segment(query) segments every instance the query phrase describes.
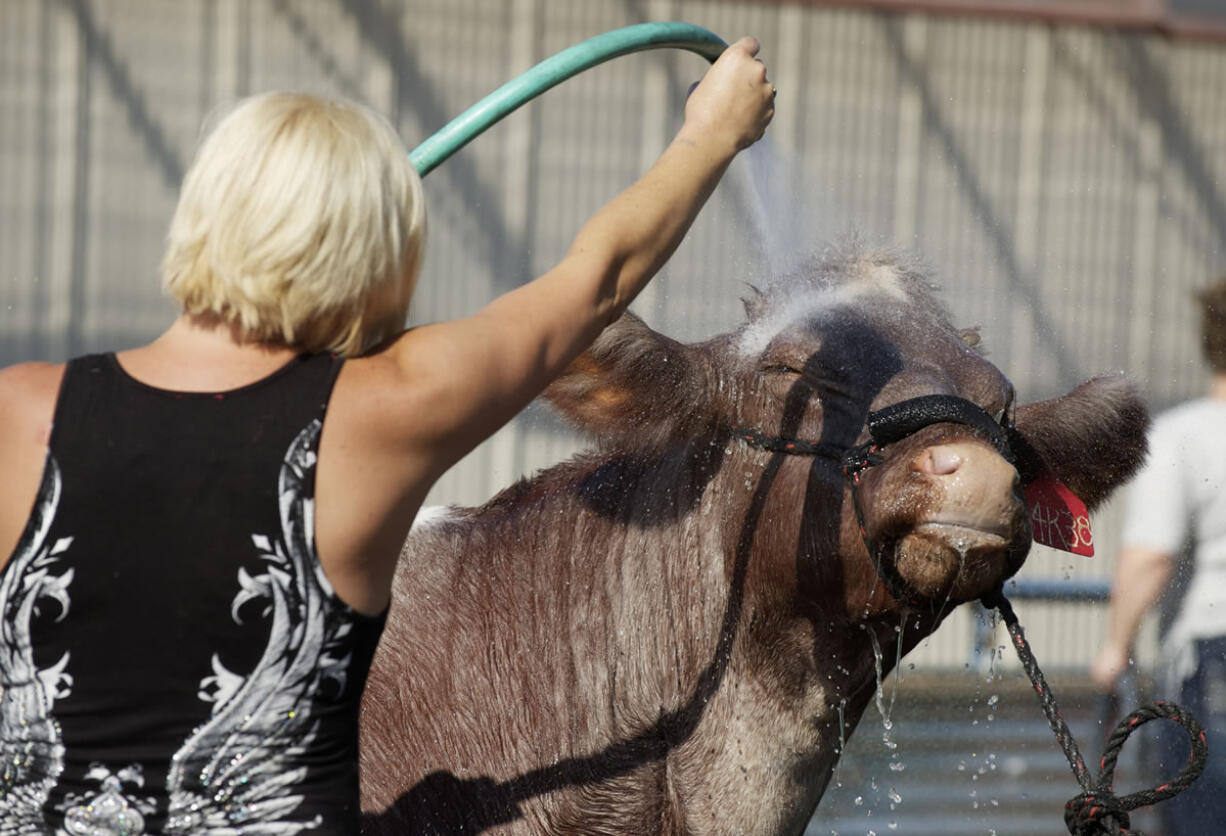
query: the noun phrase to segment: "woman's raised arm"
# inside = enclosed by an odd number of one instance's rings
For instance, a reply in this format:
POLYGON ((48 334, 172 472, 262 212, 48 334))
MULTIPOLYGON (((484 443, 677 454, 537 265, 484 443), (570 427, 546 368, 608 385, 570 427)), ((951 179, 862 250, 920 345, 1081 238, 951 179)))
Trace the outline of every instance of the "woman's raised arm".
POLYGON ((521 410, 623 311, 675 250, 735 154, 761 137, 774 114, 774 94, 753 38, 744 38, 727 48, 688 97, 683 127, 646 175, 597 212, 579 231, 563 261, 539 278, 502 296, 471 317, 416 329, 402 336, 387 349, 408 384, 429 391, 430 414, 415 417, 408 441, 431 458, 431 471, 442 472, 521 410))

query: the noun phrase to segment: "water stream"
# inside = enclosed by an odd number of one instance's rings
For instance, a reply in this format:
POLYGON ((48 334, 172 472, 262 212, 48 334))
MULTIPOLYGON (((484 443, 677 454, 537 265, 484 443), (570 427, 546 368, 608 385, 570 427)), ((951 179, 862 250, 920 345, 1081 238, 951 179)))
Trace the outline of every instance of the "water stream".
POLYGON ((886 747, 891 750, 895 750, 898 746, 891 738, 890 734, 893 727, 891 716, 897 692, 897 680, 887 707, 884 691, 883 656, 879 640, 869 625, 862 625, 869 637, 873 649, 876 678, 875 704, 882 720, 883 731, 882 740, 886 747))
POLYGON ((746 215, 749 227, 745 235, 757 251, 757 265, 746 264, 746 274, 752 283, 765 284, 773 279, 796 272, 803 260, 828 242, 828 231, 823 229, 820 220, 824 215, 815 204, 816 196, 824 194, 798 159, 784 151, 769 135, 741 155, 742 164, 733 169, 736 206, 746 215))

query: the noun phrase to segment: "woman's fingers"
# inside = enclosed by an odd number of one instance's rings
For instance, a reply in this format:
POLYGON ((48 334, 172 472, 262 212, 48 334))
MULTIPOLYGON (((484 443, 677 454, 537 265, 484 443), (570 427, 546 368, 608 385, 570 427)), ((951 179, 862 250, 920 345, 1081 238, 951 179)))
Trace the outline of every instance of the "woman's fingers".
POLYGON ((741 49, 747 52, 751 58, 756 56, 760 49, 760 45, 757 39, 752 36, 743 36, 728 47, 728 49, 741 49))
POLYGON ((761 46, 755 37, 746 36, 731 44, 713 65, 696 88, 692 89, 687 102, 687 123, 692 117, 695 127, 721 134, 729 134, 738 149, 754 143, 762 136, 774 113, 774 88, 767 79, 767 67, 757 56, 761 46))

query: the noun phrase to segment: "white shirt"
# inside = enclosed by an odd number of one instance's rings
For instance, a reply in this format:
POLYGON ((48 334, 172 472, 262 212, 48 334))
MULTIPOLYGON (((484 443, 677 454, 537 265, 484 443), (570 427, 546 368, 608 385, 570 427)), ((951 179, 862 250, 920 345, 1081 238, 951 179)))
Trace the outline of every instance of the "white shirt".
POLYGON ((1193 639, 1226 635, 1226 401, 1203 398, 1182 404, 1162 414, 1154 423, 1149 439, 1150 453, 1148 461, 1128 488, 1123 544, 1127 547, 1153 548, 1177 558, 1185 544, 1191 545, 1192 580, 1163 644, 1164 651, 1175 664, 1177 681, 1191 672, 1196 660, 1190 656, 1193 639))

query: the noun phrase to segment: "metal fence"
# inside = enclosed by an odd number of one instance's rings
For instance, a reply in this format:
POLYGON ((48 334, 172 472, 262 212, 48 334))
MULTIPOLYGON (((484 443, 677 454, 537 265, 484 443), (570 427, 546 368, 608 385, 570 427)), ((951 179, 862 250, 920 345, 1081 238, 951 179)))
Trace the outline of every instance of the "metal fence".
MULTIPOLYGON (((244 94, 275 87, 323 91, 363 100, 392 117, 410 147, 501 82, 555 51, 610 28, 661 18, 693 21, 729 38, 748 32, 759 36, 780 95, 770 139, 739 160, 685 244, 636 308, 654 327, 683 340, 706 337, 737 323, 743 282, 849 231, 914 248, 926 257, 959 321, 982 325, 988 352, 1028 399, 1052 395, 1099 371, 1126 370, 1143 383, 1156 409, 1195 393, 1203 384, 1190 291, 1226 268, 1226 45, 1130 30, 807 4, 653 0, 0 0, 0 364, 136 344, 157 334, 173 313, 157 289, 156 270, 177 187, 207 115, 244 94)), ((427 178, 431 241, 412 317, 423 322, 461 315, 553 264, 584 217, 645 169, 677 127, 685 90, 704 63, 690 54, 657 52, 620 59, 562 85, 493 129, 427 178)), ((447 474, 431 495, 434 502, 473 502, 574 450, 577 443, 542 409, 534 408, 447 474)), ((1053 664, 1083 665, 1102 620, 1087 606, 1023 604, 1039 653, 1053 664)), ((1090 562, 1036 553, 1028 575, 1099 580, 1109 575, 1116 517, 1110 508, 1098 518, 1100 559, 1090 562)), ((916 657, 941 666, 963 664, 969 624, 940 632, 916 657)))

